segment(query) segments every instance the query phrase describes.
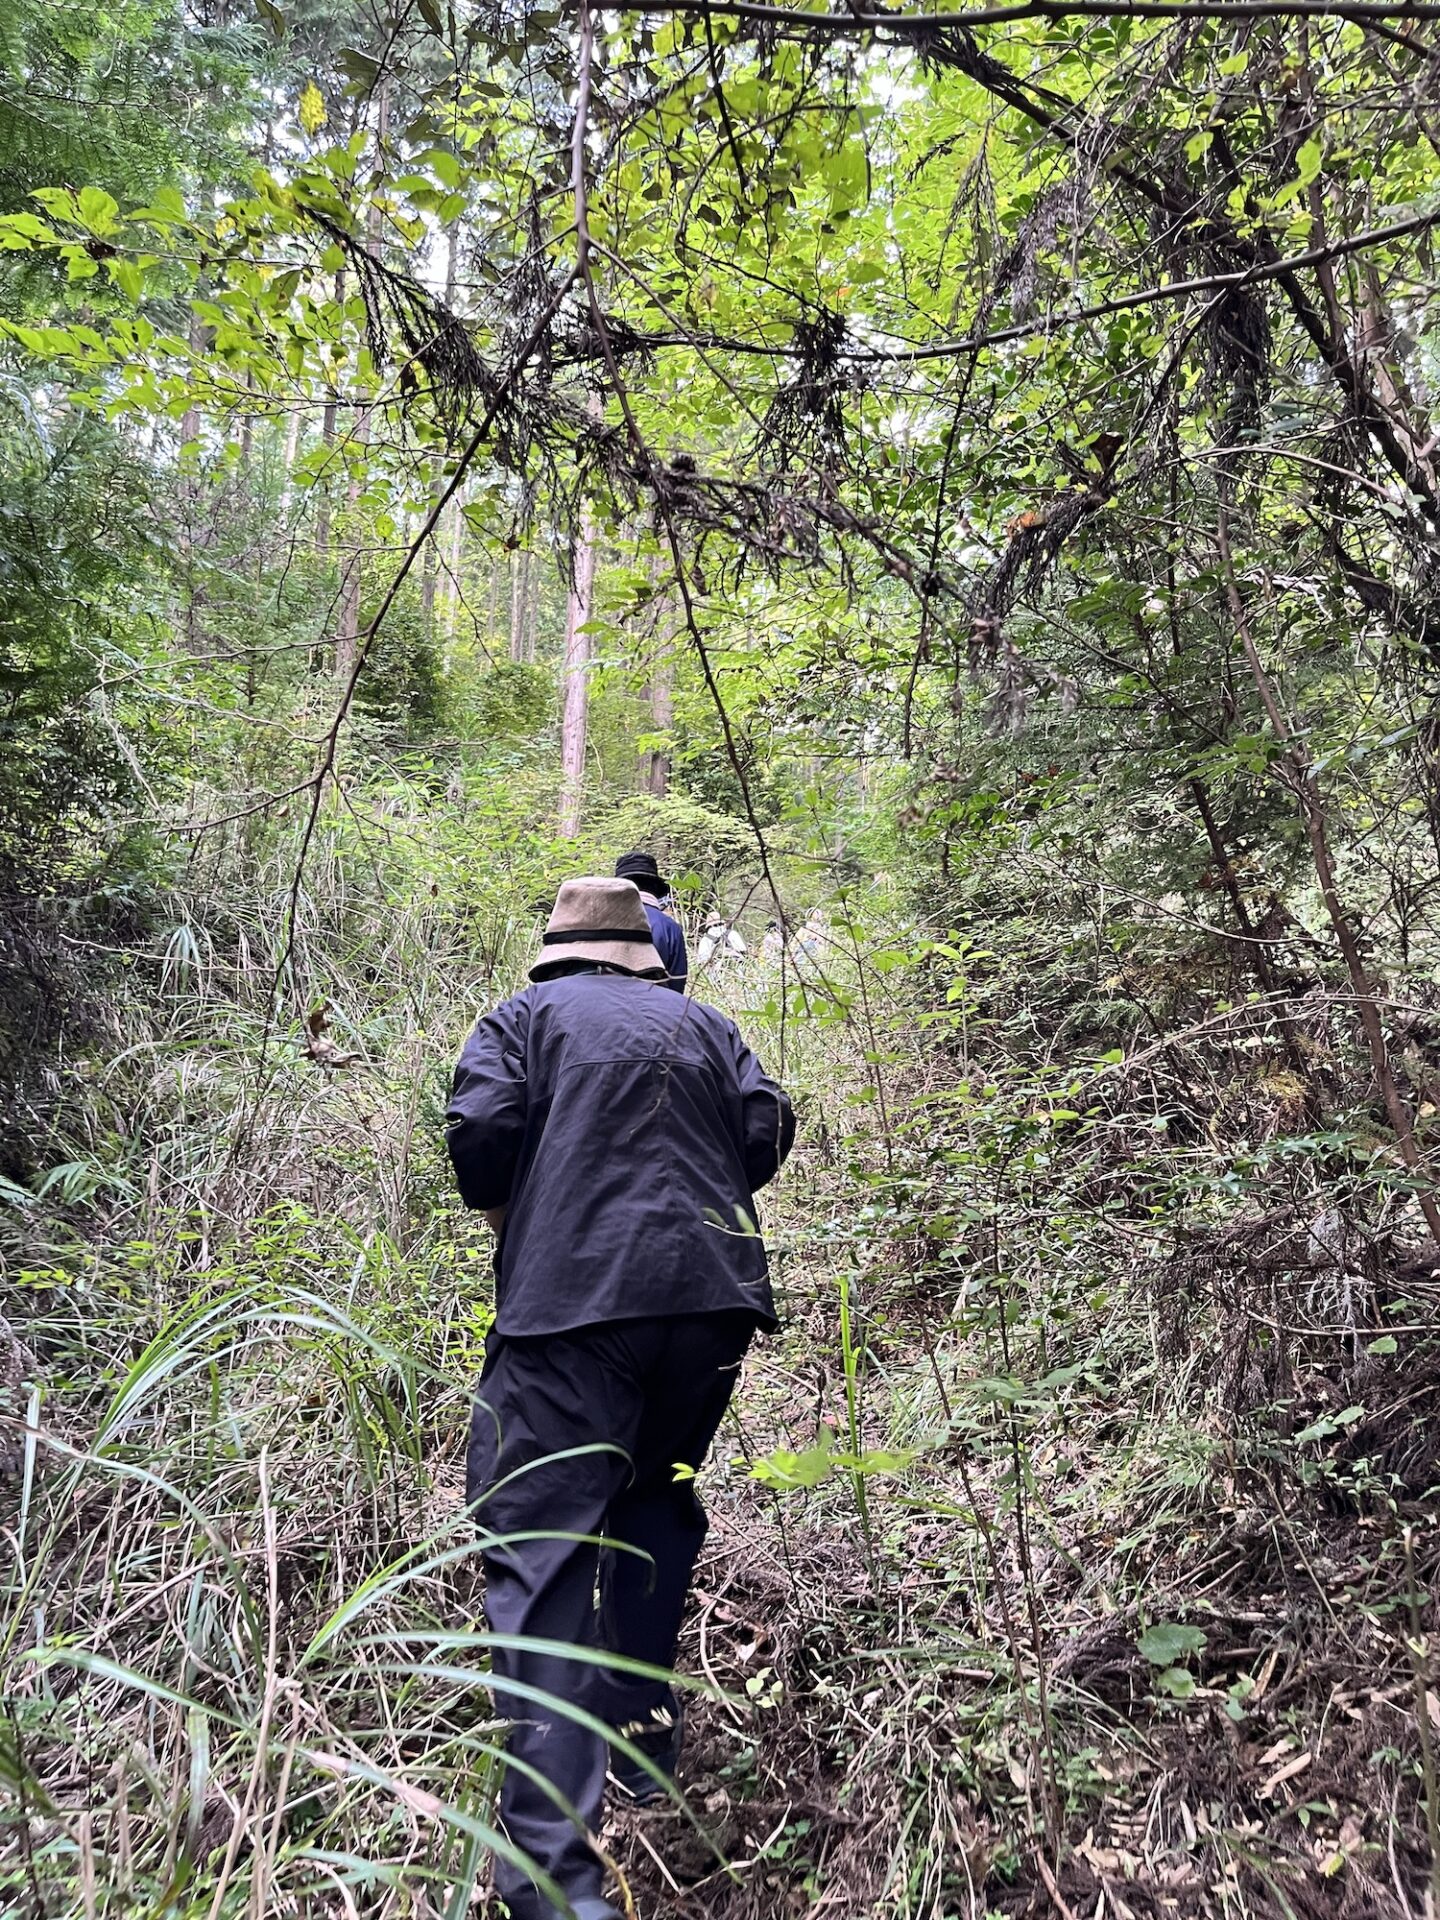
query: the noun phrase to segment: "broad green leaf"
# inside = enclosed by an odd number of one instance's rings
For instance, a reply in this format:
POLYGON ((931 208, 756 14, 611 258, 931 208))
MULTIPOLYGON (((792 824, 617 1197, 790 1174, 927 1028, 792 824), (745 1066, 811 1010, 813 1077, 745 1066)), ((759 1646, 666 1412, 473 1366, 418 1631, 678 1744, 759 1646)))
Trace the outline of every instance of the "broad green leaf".
POLYGON ((1181 1660, 1192 1657, 1203 1650, 1207 1641, 1206 1633, 1197 1627, 1175 1623, 1160 1623, 1147 1628, 1137 1642, 1137 1649, 1145 1660, 1154 1666, 1168 1669, 1177 1665, 1181 1660))
POLYGON ((107 236, 116 230, 118 223, 118 203, 109 193, 95 186, 85 186, 79 192, 76 203, 77 216, 81 224, 98 236, 107 236))
POLYGON ((111 278, 119 290, 134 304, 139 305, 143 292, 143 276, 139 267, 133 260, 123 256, 117 256, 107 260, 105 264, 111 278))

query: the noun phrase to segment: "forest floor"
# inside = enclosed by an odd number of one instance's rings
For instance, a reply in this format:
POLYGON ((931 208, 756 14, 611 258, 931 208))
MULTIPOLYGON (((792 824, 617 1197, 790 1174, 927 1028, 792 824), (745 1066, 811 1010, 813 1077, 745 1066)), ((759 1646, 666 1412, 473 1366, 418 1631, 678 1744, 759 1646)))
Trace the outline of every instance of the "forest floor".
MULTIPOLYGON (((1291 1341, 1280 1423, 1235 1415, 1274 1390, 1273 1322, 1343 1318, 1341 1270, 1276 1281, 1262 1217, 1177 1264, 1066 1241, 1064 1288, 1036 1253, 1004 1277, 892 1206, 903 1130, 844 1133, 869 1071, 845 1030, 792 1032, 786 1069, 801 1106, 801 1144, 766 1207, 787 1325, 756 1345, 701 1488, 713 1519, 679 1663, 696 1686, 680 1808, 618 1812, 602 1839, 642 1920, 771 1920, 813 1912, 844 1920, 983 1920, 1000 1915, 1419 1919, 1433 1913, 1434 1770, 1440 1713, 1422 1630, 1439 1558, 1432 1509, 1403 1491, 1434 1484, 1440 1381, 1385 1340, 1291 1341)), ((436 1125, 452 1013, 419 1005, 382 1082, 282 1063, 260 1102, 245 1064, 245 1153, 206 1161, 175 1112, 144 1177, 73 1210, 89 1238, 32 1254, 12 1273, 30 1352, 9 1383, 13 1450, 0 1494, 15 1569, 3 1622, 2 1772, 20 1812, 0 1838, 0 1893, 30 1920, 121 1914, 452 1920, 483 1910, 499 1729, 485 1705, 481 1580, 460 1494, 466 1408, 486 1329, 486 1231, 454 1210, 436 1125)), ((184 1099, 198 1116, 219 1105, 226 1072, 208 1037, 188 1065, 184 1099)), ((889 1098, 924 1112, 915 1050, 894 1062, 889 1098)), ((1407 1276, 1407 1298, 1434 1300, 1433 1276, 1407 1276)))
MULTIPOLYGON (((780 1914, 991 1916, 1416 1915, 1429 1912, 1430 1849, 1421 1784, 1405 1763, 1421 1711, 1440 1738, 1440 1707, 1395 1630, 1413 1580, 1433 1584, 1434 1547, 1403 1544, 1371 1522, 1298 1502, 1270 1474, 1239 1466, 1220 1433, 1186 1425, 1153 1399, 1127 1405, 1123 1364, 1091 1378, 1050 1434, 1026 1438, 1020 1525, 1001 1476, 972 1458, 973 1436, 934 1433, 912 1473, 868 1478, 863 1516, 843 1470, 810 1495, 768 1493, 723 1464, 707 1489, 715 1519, 681 1663, 725 1697, 702 1705, 682 1780, 697 1824, 675 1809, 619 1815, 611 1842, 635 1889, 637 1914, 753 1920, 780 1914)), ((799 1330, 753 1357, 740 1403, 739 1463, 816 1420, 818 1330, 799 1330)), ((873 1391, 874 1419, 907 1429, 936 1412, 935 1353, 891 1323, 873 1391)), ((987 1363, 977 1352, 947 1356, 959 1374, 987 1363)))

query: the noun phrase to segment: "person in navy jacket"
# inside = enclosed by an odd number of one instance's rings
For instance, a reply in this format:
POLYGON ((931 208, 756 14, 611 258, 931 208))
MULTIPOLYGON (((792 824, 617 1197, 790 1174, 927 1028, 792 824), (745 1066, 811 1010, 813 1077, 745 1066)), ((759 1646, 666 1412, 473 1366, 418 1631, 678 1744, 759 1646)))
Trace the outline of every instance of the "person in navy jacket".
POLYGON ((655 947, 666 970, 665 984, 679 992, 685 992, 688 974, 688 953, 683 929, 666 905, 670 890, 669 881, 661 875, 654 856, 638 850, 621 856, 616 863, 616 876, 631 879, 640 891, 655 947))
MULTIPOLYGON (((720 1423, 753 1331, 776 1324, 754 1197, 782 1165, 795 1135, 790 1104, 723 1013, 671 991, 637 887, 628 879, 595 878, 562 885, 529 987, 479 1021, 461 1054, 448 1115, 448 1144, 461 1196, 497 1227, 497 1306, 471 1426, 466 1492, 484 1535, 487 1619, 493 1634, 608 1652, 668 1670, 706 1521, 692 1482, 720 1423)), ((495 1880, 514 1920, 558 1920, 557 1890, 580 1920, 619 1920, 603 1893, 603 1867, 587 1836, 599 1823, 609 1745, 576 1712, 611 1728, 667 1774, 678 1760, 679 1706, 666 1684, 544 1649, 495 1646, 491 1657, 496 1704, 513 1722, 500 1805, 505 1837, 534 1868, 497 1858, 495 1880)), ((615 1749, 612 1775, 638 1799, 656 1794, 655 1776, 615 1749)))

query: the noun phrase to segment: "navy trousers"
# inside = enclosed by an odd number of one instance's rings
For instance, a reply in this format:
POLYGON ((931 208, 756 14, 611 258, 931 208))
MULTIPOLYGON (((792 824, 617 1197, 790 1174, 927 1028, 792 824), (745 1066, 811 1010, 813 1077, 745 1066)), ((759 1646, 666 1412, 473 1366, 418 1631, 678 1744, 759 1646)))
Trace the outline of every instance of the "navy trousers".
MULTIPOLYGON (((730 1311, 612 1323, 554 1335, 493 1340, 473 1410, 466 1491, 485 1535, 486 1615, 491 1631, 613 1652, 660 1667, 672 1667, 686 1596, 707 1523, 692 1482, 676 1470, 699 1468, 728 1404, 756 1320, 748 1311, 730 1311)), ((600 1901, 604 1871, 586 1836, 598 1826, 607 1764, 607 1742, 526 1693, 508 1691, 506 1680, 584 1709, 608 1726, 623 1729, 674 1709, 667 1685, 550 1652, 496 1648, 492 1655, 496 1705, 513 1723, 499 1809, 506 1836, 577 1902, 600 1901), (549 1782, 573 1813, 559 1805, 541 1782, 549 1782)), ((522 1871, 497 1860, 496 1883, 516 1920, 548 1920, 559 1911, 522 1871)))

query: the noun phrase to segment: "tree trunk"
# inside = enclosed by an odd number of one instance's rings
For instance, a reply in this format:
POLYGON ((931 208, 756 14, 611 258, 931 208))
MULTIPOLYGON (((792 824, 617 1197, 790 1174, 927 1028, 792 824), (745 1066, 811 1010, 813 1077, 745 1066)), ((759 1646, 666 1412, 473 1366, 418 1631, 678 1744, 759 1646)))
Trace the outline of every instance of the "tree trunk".
POLYGON ((527 607, 530 563, 530 554, 528 548, 515 549, 511 556, 511 602, 509 650, 512 661, 519 662, 526 660, 527 607))
POLYGON ((462 546, 466 486, 464 482, 451 503, 447 560, 446 636, 447 646, 453 647, 457 636, 459 615, 463 602, 461 578, 462 546))
MULTIPOLYGON (((434 637, 438 565, 437 544, 441 529, 438 525, 421 556, 421 583, 420 590, 423 626, 427 637, 434 637)), ((459 221, 452 223, 449 231, 444 300, 447 311, 454 312, 457 271, 457 257, 459 221)), ((432 501, 443 490, 444 478, 440 463, 432 462, 432 501)))
MULTIPOLYGON (((338 677, 347 684, 355 670, 358 655, 363 547, 358 529, 353 526, 361 483, 357 472, 347 482, 345 502, 345 530, 350 540, 343 559, 339 592, 335 650, 335 666, 338 677)), ((363 440, 366 422, 363 412, 357 422, 356 438, 363 440)))
MULTIPOLYGON (((205 544, 205 530, 201 527, 202 483, 200 453, 201 416, 198 408, 191 404, 184 413, 181 422, 181 460, 185 459, 184 448, 193 447, 191 470, 182 474, 178 490, 182 513, 181 547, 185 562, 187 640, 192 652, 199 649, 199 618, 202 608, 203 589, 198 580, 195 564, 195 550, 205 544)), ((188 340, 192 355, 198 359, 204 348, 205 330, 199 316, 192 311, 189 323, 188 340)))
POLYGON ((584 630, 590 618, 596 560, 596 532, 588 510, 583 515, 573 559, 574 583, 568 598, 563 675, 564 703, 562 729, 562 782, 559 830, 561 838, 574 839, 579 832, 588 730, 588 672, 590 661, 590 634, 584 630))
POLYGON ((288 419, 282 459, 282 478, 281 497, 283 510, 288 513, 293 499, 293 474, 298 452, 303 409, 297 405, 292 410, 288 419))
MULTIPOLYGON (((323 560, 331 545, 332 489, 331 460, 337 433, 337 402, 333 386, 323 408, 321 427, 321 457, 315 531, 316 557, 323 560)), ((345 276, 342 270, 334 275, 333 298, 337 306, 343 306, 345 295, 345 276)))
POLYGON ((535 552, 532 548, 527 555, 525 632, 524 637, 524 659, 531 664, 536 660, 541 593, 540 588, 541 576, 535 552))
MULTIPOLYGON (((355 524, 363 480, 358 462, 346 486, 346 531, 350 543, 342 570, 336 631, 335 664, 338 678, 347 685, 353 677, 359 664, 360 620, 364 541, 362 528, 355 524)), ((391 82, 388 72, 381 80, 377 96, 376 171, 382 169, 389 130, 391 82)), ((366 251, 378 261, 382 250, 381 209, 373 193, 367 217, 366 251)), ((368 444, 370 407, 364 404, 357 413, 352 441, 363 456, 368 444)))
MULTIPOLYGON (((649 692, 651 726, 653 732, 668 734, 673 724, 673 657, 667 644, 654 663, 649 692)), ((665 797, 670 789, 671 757, 668 748, 652 748, 649 754, 646 781, 648 791, 654 796, 665 797)))
POLYGON ((423 629, 428 637, 434 633, 438 566, 436 551, 436 539, 434 535, 426 543, 421 556, 421 571, 420 594, 423 629))

